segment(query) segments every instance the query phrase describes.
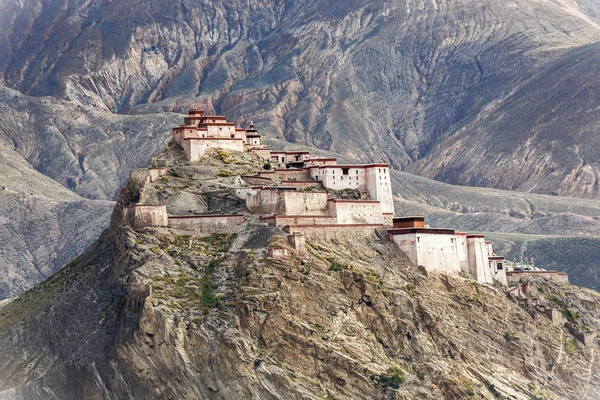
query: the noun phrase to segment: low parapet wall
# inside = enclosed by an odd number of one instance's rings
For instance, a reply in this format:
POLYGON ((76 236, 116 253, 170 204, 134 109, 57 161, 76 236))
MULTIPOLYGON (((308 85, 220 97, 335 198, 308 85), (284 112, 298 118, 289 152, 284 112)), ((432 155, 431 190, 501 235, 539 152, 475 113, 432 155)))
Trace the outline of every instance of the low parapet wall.
POLYGON ((245 144, 242 138, 208 137, 210 138, 187 138, 183 140, 183 147, 189 162, 198 162, 201 157, 205 154, 206 150, 210 148, 228 150, 242 152, 245 150, 245 144))
POLYGON ((168 216, 168 224, 171 228, 180 230, 191 231, 202 234, 225 233, 232 233, 236 231, 240 225, 244 223, 245 219, 244 215, 232 214, 218 214, 214 215, 203 215, 181 216, 168 216))
POLYGON ((272 183, 272 179, 270 177, 264 176, 241 176, 242 180, 251 185, 268 185, 272 183))
POLYGON ((166 175, 168 171, 167 168, 144 168, 142 169, 135 169, 131 172, 130 177, 131 182, 135 184, 139 188, 143 187, 147 183, 152 183, 156 181, 160 176, 166 175))
POLYGON ((313 188, 323 188, 323 184, 319 181, 309 180, 282 180, 281 182, 281 186, 286 187, 292 187, 300 189, 313 188))
POLYGON ((286 216, 274 215, 272 216, 264 217, 260 217, 261 222, 266 223, 270 226, 274 226, 303 225, 334 225, 337 221, 336 217, 330 216, 286 216))
POLYGON ((168 223, 168 217, 165 205, 136 205, 132 206, 127 206, 123 208, 123 222, 135 228, 150 227, 167 227, 168 223))
POLYGON ((377 229, 383 228, 383 224, 348 224, 346 225, 291 225, 284 228, 286 231, 293 235, 302 235, 310 239, 315 239, 315 238, 328 240, 345 239, 358 240, 365 239, 372 236, 377 229))
POLYGON ((508 285, 514 285, 522 282, 522 280, 530 278, 542 278, 554 281, 568 284, 569 282, 567 273, 555 271, 507 271, 506 273, 507 281, 508 285))

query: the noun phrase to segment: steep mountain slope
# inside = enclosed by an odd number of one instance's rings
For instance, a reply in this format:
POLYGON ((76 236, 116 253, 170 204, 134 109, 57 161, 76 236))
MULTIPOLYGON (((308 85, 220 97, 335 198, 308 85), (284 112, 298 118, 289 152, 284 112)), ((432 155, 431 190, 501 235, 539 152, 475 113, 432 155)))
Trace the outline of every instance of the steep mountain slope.
POLYGON ((50 98, 32 98, 0 86, 0 188, 6 188, 0 194, 0 299, 17 295, 54 273, 95 241, 109 223, 109 216, 114 205, 111 201, 128 178, 131 169, 148 163, 151 156, 160 150, 166 139, 173 116, 167 114, 141 117, 133 116, 118 116, 50 98))
MULTIPOLYGON (((56 275, 14 300, 0 304, 0 396, 9 400, 61 398, 111 399, 131 398, 290 399, 421 398, 425 399, 502 398, 593 399, 600 396, 600 364, 594 360, 594 348, 578 344, 567 329, 557 326, 537 311, 522 309, 498 288, 480 285, 463 277, 421 273, 408 265, 405 257, 382 231, 368 239, 310 240, 305 254, 289 249, 281 231, 261 225, 252 217, 233 235, 196 236, 165 228, 133 230, 119 224, 121 207, 137 197, 135 185, 123 190, 111 226, 94 246, 56 275), (264 248, 286 248, 291 255, 282 259, 268 258, 264 248)), ((167 200, 186 191, 199 196, 215 196, 215 186, 223 203, 235 195, 231 187, 238 174, 254 166, 247 164, 224 164, 216 153, 197 167, 177 163, 161 189, 153 185, 147 189, 167 200), (216 177, 224 168, 234 176, 216 177)), ((542 296, 568 306, 578 324, 599 329, 598 292, 539 281, 533 287, 542 296)))
POLYGON ((148 2, 116 0, 108 1, 25 0, 0 4, 0 76, 6 85, 32 95, 53 95, 116 112, 145 113, 158 110, 183 111, 189 104, 201 104, 243 122, 253 117, 269 135, 342 153, 358 159, 389 160, 397 167, 404 167, 428 155, 428 162, 415 165, 410 170, 450 182, 596 198, 599 188, 594 184, 598 157, 591 149, 598 137, 593 96, 598 85, 595 60, 600 33, 597 2, 590 0, 540 0, 510 1, 424 0, 404 2, 366 1, 216 1, 195 0, 148 2), (517 163, 507 162, 518 155, 517 163))
POLYGON ((152 156, 163 149, 173 127, 178 121, 178 116, 164 113, 141 116, 123 116, 97 110, 91 107, 82 107, 71 102, 61 101, 51 97, 37 98, 22 95, 14 90, 0 87, 0 140, 25 159, 35 169, 79 195, 92 199, 114 200, 119 190, 128 180, 130 170, 147 164, 152 156))
POLYGON ((409 170, 440 180, 466 185, 485 186, 514 190, 597 198, 600 155, 598 151, 600 141, 598 121, 600 117, 598 106, 600 97, 596 88, 600 82, 600 44, 596 43, 571 50, 559 61, 539 71, 536 76, 509 95, 494 109, 479 115, 478 119, 470 121, 439 141, 427 157, 410 166, 409 170))
POLYGON ((34 170, 21 156, 0 140, 0 230, 0 243, 0 299, 16 296, 52 274, 79 254, 99 237, 101 231, 107 227, 114 202, 84 199, 42 174, 34 170))

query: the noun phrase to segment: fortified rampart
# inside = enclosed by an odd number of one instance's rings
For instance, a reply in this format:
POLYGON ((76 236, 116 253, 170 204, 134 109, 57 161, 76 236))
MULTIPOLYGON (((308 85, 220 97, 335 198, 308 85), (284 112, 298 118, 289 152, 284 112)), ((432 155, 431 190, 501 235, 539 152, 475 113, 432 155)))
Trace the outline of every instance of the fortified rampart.
POLYGON ((142 188, 145 184, 152 183, 158 180, 158 178, 167 174, 168 172, 167 168, 154 168, 150 168, 134 169, 130 175, 130 182, 138 189, 142 188))
POLYGON ((233 233, 245 222, 245 218, 243 215, 231 214, 220 214, 216 215, 204 215, 182 216, 168 216, 168 226, 174 229, 189 231, 202 234, 225 233, 233 233))
POLYGON ((256 194, 249 194, 246 204, 250 212, 262 214, 297 215, 328 215, 327 200, 327 193, 323 192, 300 192, 293 190, 280 190, 276 188, 258 190, 256 194))
POLYGON ((328 203, 329 214, 337 217, 337 224, 383 224, 383 217, 380 202, 376 201, 346 200, 330 199, 329 198, 328 203))
POLYGON ((347 240, 362 240, 370 237, 375 234, 376 230, 384 227, 380 224, 355 224, 351 225, 293 225, 283 228, 292 235, 301 235, 306 238, 313 239, 336 240, 344 239, 347 240))
POLYGON ((568 274, 563 272, 553 271, 507 271, 506 274, 507 282, 509 286, 515 285, 521 283, 525 280, 532 278, 542 278, 562 283, 569 283, 568 274))
POLYGON ((127 206, 123 208, 123 222, 135 228, 150 227, 168 227, 168 217, 165 205, 134 205, 132 206, 127 206))
POLYGON ((461 271, 460 263, 457 254, 457 248, 455 234, 456 233, 452 230, 417 228, 409 228, 405 229, 394 229, 388 231, 391 240, 396 243, 414 264, 418 266, 422 264, 427 270, 434 271, 440 271, 450 273, 457 273, 461 271))
POLYGON ((337 218, 333 216, 322 216, 308 215, 304 216, 298 215, 273 215, 265 217, 261 216, 260 219, 261 222, 266 223, 270 226, 276 226, 278 227, 292 225, 333 225, 337 223, 337 218))
POLYGON ((187 138, 182 141, 184 142, 183 147, 186 153, 189 162, 198 162, 205 153, 207 149, 212 148, 241 152, 245 151, 245 146, 244 141, 240 138, 187 138))

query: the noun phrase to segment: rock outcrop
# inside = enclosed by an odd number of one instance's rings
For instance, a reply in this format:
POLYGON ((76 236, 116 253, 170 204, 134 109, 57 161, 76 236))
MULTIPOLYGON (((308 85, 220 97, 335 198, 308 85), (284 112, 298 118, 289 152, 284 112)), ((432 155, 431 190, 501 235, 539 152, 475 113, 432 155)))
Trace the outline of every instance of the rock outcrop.
MULTIPOLYGON (((122 191, 110 228, 87 251, 52 277, 22 295, 0 305, 0 397, 10 399, 84 398, 88 399, 153 398, 262 399, 287 398, 387 398, 460 399, 469 397, 526 399, 531 398, 595 399, 600 395, 600 365, 593 360, 597 339, 587 346, 578 343, 572 333, 534 310, 520 307, 498 288, 478 284, 464 277, 419 272, 381 231, 367 240, 308 240, 305 252, 293 251, 279 229, 266 227, 248 215, 235 234, 198 235, 167 228, 132 229, 121 222, 122 208, 138 198, 137 187, 131 184, 122 191), (287 256, 269 257, 267 249, 287 249, 287 256)), ((164 156, 175 160, 169 174, 143 188, 144 196, 174 205, 183 192, 198 197, 201 209, 243 211, 244 202, 234 200, 237 177, 263 166, 231 153, 226 162, 215 152, 198 166, 175 162, 183 153, 172 146, 164 156)), ((568 311, 576 324, 590 330, 600 328, 599 294, 592 291, 540 281, 535 289, 568 311)))

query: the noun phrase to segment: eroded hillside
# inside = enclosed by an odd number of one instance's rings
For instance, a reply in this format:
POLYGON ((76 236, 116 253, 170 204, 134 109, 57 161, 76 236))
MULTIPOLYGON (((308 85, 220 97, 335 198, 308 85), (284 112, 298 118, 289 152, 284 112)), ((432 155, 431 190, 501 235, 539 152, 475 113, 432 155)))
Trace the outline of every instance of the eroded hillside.
POLYGON ((595 116, 599 24, 597 3, 590 0, 568 1, 425 0, 404 2, 368 1, 244 1, 166 0, 156 3, 133 1, 50 1, 28 0, 0 5, 0 77, 4 85, 34 96, 50 95, 107 111, 142 114, 160 111, 184 111, 193 104, 222 113, 240 123, 252 119, 260 123, 272 137, 334 151, 359 160, 386 161, 401 169, 416 162, 411 171, 446 182, 593 198, 597 197, 598 156, 594 151, 598 133, 595 116))
MULTIPOLYGON (((310 239, 304 252, 294 251, 278 229, 265 226, 249 214, 235 233, 203 236, 167 228, 132 229, 120 223, 122 207, 139 197, 140 187, 133 183, 123 190, 113 217, 113 224, 97 243, 61 271, 17 299, 1 304, 0 318, 0 394, 6 399, 88 398, 204 398, 219 399, 332 398, 344 399, 367 398, 553 398, 592 399, 600 396, 600 367, 594 357, 598 345, 582 346, 569 332, 533 309, 524 309, 508 298, 501 287, 482 286, 462 276, 448 276, 417 271, 382 230, 367 240, 350 237, 333 241, 310 239), (289 255, 275 258, 268 255, 267 249, 286 249, 289 255)), ((240 174, 264 168, 245 156, 215 152, 197 165, 186 165, 176 145, 161 157, 174 160, 168 174, 142 189, 147 200, 159 199, 170 207, 170 212, 191 214, 215 211, 246 212, 233 191, 240 174)), ((586 329, 600 329, 599 294, 588 290, 540 281, 533 285, 539 296, 561 302, 586 329)))

